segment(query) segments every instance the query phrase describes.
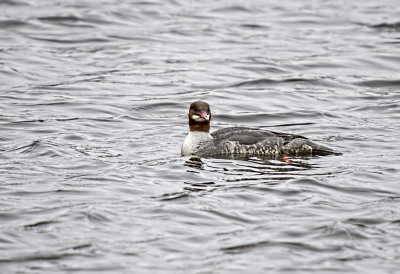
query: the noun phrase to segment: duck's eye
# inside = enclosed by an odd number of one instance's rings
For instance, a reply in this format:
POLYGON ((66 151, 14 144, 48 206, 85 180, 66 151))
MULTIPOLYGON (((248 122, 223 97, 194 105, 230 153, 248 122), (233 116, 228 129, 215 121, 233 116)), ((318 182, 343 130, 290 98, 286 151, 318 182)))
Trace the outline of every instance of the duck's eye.
POLYGON ((198 109, 196 108, 192 109, 196 112, 198 112, 198 109))

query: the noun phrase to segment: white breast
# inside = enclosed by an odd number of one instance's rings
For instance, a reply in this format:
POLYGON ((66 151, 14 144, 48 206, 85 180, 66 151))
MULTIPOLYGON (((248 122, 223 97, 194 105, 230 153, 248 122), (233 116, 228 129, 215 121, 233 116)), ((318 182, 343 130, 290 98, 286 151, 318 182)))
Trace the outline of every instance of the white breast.
POLYGON ((186 137, 181 149, 181 155, 184 156, 192 155, 196 154, 197 151, 200 146, 205 143, 213 139, 213 138, 208 132, 192 131, 191 130, 186 137))

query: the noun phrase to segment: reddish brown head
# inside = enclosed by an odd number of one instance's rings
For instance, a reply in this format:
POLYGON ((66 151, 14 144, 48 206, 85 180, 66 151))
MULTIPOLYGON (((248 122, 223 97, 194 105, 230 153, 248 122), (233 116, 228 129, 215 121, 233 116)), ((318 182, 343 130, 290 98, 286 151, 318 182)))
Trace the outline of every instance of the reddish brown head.
POLYGON ((202 101, 196 101, 191 104, 189 110, 189 115, 188 113, 190 131, 198 131, 209 132, 210 128, 211 113, 209 105, 206 102, 202 101))

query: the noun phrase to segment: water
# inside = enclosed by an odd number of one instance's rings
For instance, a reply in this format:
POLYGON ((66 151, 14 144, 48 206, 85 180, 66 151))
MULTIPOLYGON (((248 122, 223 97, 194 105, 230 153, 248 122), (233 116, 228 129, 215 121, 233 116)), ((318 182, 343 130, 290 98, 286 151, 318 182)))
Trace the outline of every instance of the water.
POLYGON ((112 1, 1 0, 0 5, 0 273, 340 273, 397 273, 400 266, 399 120, 400 58, 399 6, 396 0, 374 1, 112 1), (190 103, 199 99, 206 100, 213 109, 212 130, 233 126, 250 126, 300 134, 340 151, 343 155, 285 161, 261 159, 192 159, 180 156, 180 147, 187 132, 187 110, 190 103))

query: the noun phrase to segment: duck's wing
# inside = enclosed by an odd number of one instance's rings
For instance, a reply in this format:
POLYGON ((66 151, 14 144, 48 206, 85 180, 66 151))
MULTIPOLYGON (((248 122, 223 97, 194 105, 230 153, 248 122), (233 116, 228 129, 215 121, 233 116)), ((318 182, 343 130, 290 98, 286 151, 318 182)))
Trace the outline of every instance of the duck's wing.
POLYGON ((211 141, 204 145, 199 150, 199 155, 276 155, 281 153, 281 149, 284 141, 283 138, 277 136, 271 132, 265 130, 241 127, 233 127, 229 128, 226 128, 216 131, 211 134, 213 138, 211 141))
POLYGON ((287 143, 294 139, 308 139, 308 138, 301 135, 285 133, 280 132, 270 131, 270 132, 276 136, 283 138, 285 141, 285 143, 287 143))
POLYGON ((269 138, 275 138, 280 137, 270 131, 259 129, 250 128, 242 127, 231 127, 222 129, 216 131, 211 134, 214 139, 219 140, 223 140, 227 141, 236 142, 241 145, 252 145, 263 141, 269 138))
POLYGON ((293 134, 271 131, 260 129, 241 127, 231 127, 218 130, 212 133, 214 140, 208 147, 208 154, 212 151, 228 151, 228 149, 236 151, 236 153, 248 153, 252 151, 256 154, 266 154, 270 153, 274 154, 279 153, 284 153, 290 155, 325 155, 338 154, 338 153, 329 148, 313 142, 304 136, 293 134))

